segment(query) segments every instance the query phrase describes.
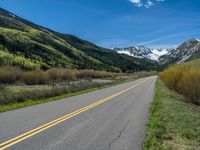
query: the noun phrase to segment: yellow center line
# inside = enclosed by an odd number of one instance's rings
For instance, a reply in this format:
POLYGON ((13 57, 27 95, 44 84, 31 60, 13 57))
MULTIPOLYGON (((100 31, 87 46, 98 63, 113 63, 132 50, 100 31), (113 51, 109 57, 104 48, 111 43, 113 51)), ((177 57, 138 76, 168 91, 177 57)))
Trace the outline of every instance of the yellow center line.
POLYGON ((67 120, 92 108, 95 107, 120 95, 131 90, 131 89, 135 88, 150 79, 147 79, 137 84, 122 91, 107 97, 96 102, 86 106, 73 112, 59 118, 45 124, 22 134, 16 137, 4 142, 0 144, 0 150, 3 150, 16 144, 22 141, 39 133, 50 128, 67 120))

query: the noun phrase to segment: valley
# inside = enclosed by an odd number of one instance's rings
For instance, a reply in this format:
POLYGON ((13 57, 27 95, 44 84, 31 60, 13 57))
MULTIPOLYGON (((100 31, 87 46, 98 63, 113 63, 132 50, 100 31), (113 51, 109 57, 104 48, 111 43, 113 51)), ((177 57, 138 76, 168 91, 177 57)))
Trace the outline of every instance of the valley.
POLYGON ((131 72, 149 70, 156 70, 157 64, 153 63, 150 61, 143 59, 135 58, 125 55, 121 55, 111 50, 97 46, 89 42, 78 38, 72 35, 65 34, 59 33, 43 27, 37 25, 33 23, 23 19, 5 10, 0 9, 0 56, 1 64, 8 65, 16 65, 21 67, 25 69, 32 69, 36 68, 47 69, 53 67, 73 68, 80 69, 90 69, 111 71, 118 72, 131 72), (16 58, 12 58, 13 55, 16 58))
POLYGON ((140 71, 161 70, 166 66, 173 63, 179 63, 199 57, 200 53, 199 51, 200 43, 198 39, 192 39, 185 42, 179 46, 174 48, 154 49, 143 46, 136 46, 124 48, 119 48, 109 49, 101 47, 72 35, 59 33, 41 26, 35 24, 17 16, 17 15, 0 8, 0 55, 1 65, 11 65, 18 66, 24 69, 48 69, 52 67, 59 67, 77 69, 89 69, 119 72, 133 72, 140 71))
MULTIPOLYGON (((167 0, 139 0, 115 1, 108 7, 109 2, 103 0, 97 6, 92 7, 97 1, 90 2, 86 1, 78 3, 71 1, 66 2, 62 1, 50 2, 44 6, 40 7, 44 1, 39 1, 38 6, 34 8, 35 18, 38 24, 34 23, 33 19, 23 19, 30 17, 32 7, 21 1, 15 7, 20 9, 14 13, 0 7, 0 150, 8 149, 33 150, 122 150, 200 150, 200 43, 198 38, 200 30, 195 28, 198 23, 192 25, 190 31, 186 29, 193 20, 183 23, 181 21, 188 19, 188 14, 192 15, 190 9, 181 19, 169 17, 167 23, 163 15, 163 7, 160 13, 155 12, 163 2, 167 4, 167 0), (152 48, 151 44, 171 45, 174 39, 179 46, 159 48, 152 48), (56 4, 53 12, 48 6, 52 3, 56 4), (127 6, 118 10, 120 4, 124 2, 127 6), (23 10, 28 14, 20 11, 22 4, 26 5, 23 10), (179 27, 186 30, 176 34, 179 27), (46 22, 49 27, 45 27, 45 22, 49 16, 50 20, 46 22), (17 15, 20 12, 24 14, 24 18, 17 15), (41 7, 44 14, 43 19, 40 11, 41 7), (49 28, 53 23, 56 27, 49 28), (157 20, 163 20, 163 24, 157 20), (151 7, 157 8, 152 11, 151 7), (179 25, 173 22, 178 21, 179 25), (143 43, 143 46, 136 43, 143 43), (105 38, 103 40, 97 37, 105 38), (118 6, 113 9, 114 5, 118 6)), ((175 13, 177 9, 169 8, 164 16, 175 13)), ((195 11, 198 7, 195 2, 195 11)))

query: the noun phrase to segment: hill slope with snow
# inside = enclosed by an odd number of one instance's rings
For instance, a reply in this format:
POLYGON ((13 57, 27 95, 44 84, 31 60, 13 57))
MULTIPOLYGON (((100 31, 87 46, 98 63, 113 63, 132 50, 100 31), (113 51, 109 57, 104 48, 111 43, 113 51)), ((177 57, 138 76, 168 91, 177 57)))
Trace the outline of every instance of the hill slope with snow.
POLYGON ((159 58, 159 62, 162 64, 171 63, 181 63, 192 59, 199 58, 200 58, 200 40, 198 39, 191 39, 185 42, 175 49, 171 51, 170 50, 167 54, 163 55, 159 58))

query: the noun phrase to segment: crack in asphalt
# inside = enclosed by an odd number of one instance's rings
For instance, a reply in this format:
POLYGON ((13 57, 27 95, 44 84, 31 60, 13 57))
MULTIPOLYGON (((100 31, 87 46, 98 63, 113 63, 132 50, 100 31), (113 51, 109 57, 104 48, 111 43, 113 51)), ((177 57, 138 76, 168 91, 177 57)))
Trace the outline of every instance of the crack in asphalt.
POLYGON ((119 134, 109 143, 109 148, 111 148, 113 144, 119 140, 123 133, 126 129, 129 123, 129 120, 128 120, 124 127, 120 130, 119 134))

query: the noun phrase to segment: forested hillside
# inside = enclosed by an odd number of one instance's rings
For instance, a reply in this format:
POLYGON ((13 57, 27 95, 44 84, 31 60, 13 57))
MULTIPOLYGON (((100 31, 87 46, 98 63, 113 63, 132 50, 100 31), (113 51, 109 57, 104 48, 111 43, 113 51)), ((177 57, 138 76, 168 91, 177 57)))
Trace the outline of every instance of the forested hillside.
POLYGON ((0 65, 16 65, 21 67, 25 69, 33 69, 38 68, 47 69, 53 67, 75 68, 80 69, 88 69, 105 70, 119 72, 131 72, 145 70, 157 70, 157 65, 149 61, 144 59, 134 58, 126 55, 122 55, 108 49, 102 48, 91 43, 87 41, 83 40, 71 35, 59 33, 43 27, 37 25, 21 18, 3 9, 0 9, 0 61, 1 59, 0 65))

